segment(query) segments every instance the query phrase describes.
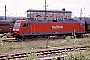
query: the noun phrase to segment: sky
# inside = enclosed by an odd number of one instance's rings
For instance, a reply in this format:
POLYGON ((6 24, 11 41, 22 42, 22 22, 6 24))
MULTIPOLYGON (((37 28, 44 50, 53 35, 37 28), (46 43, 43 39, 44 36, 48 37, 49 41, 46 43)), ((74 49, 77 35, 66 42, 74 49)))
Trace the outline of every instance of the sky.
MULTIPOLYGON (((7 11, 6 14, 8 16, 13 16, 26 17, 27 16, 27 12, 25 12, 29 9, 35 9, 40 10, 40 9, 44 10, 45 8, 44 5, 45 7, 45 0, 0 0, 0 16, 4 16, 5 14, 5 4, 6 6, 7 11)), ((47 9, 46 7, 46 9, 49 10, 62 10, 63 7, 64 9, 65 7, 66 11, 72 11, 72 17, 79 17, 80 16, 80 12, 82 8, 82 17, 90 17, 90 6, 89 8, 90 4, 90 0, 46 0, 47 9)))

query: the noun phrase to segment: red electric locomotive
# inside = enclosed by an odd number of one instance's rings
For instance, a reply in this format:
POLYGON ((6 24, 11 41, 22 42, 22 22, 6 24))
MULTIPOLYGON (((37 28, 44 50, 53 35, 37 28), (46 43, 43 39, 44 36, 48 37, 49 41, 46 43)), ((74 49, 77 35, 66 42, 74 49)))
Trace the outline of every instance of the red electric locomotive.
POLYGON ((14 27, 13 28, 13 33, 16 38, 23 38, 28 36, 29 37, 44 36, 49 36, 60 35, 58 36, 63 35, 72 35, 72 34, 74 31, 76 35, 80 35, 84 33, 85 33, 85 26, 84 22, 77 20, 17 20, 15 23, 14 27))

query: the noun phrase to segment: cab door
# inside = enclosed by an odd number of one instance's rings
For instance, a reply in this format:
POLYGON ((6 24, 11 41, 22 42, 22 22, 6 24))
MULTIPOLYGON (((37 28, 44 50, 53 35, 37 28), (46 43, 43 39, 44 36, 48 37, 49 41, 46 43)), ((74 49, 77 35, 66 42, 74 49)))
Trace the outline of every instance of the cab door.
POLYGON ((29 32, 29 28, 28 30, 29 26, 29 23, 23 23, 22 32, 24 34, 28 34, 29 32))

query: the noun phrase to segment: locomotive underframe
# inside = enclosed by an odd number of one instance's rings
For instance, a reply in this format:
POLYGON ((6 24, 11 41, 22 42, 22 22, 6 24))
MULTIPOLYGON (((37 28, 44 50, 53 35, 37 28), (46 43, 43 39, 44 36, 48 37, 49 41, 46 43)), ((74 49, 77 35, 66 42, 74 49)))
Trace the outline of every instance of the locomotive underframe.
POLYGON ((69 35, 70 36, 81 37, 83 33, 84 34, 86 33, 84 32, 78 32, 80 33, 76 32, 75 33, 73 32, 69 32, 65 33, 67 32, 61 32, 63 33, 59 32, 58 33, 52 32, 54 33, 30 33, 20 34, 16 34, 12 35, 17 39, 21 39, 30 38, 30 39, 35 38, 64 38, 62 37, 67 38, 65 37, 69 35))

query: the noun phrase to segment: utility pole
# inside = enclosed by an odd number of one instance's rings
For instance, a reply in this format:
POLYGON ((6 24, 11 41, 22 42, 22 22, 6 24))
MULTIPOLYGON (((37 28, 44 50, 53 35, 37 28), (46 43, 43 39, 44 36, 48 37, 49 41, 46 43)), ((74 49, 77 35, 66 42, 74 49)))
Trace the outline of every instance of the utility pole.
POLYGON ((6 4, 5 7, 5 21, 6 19, 6 10, 7 12, 6 8, 6 4))
POLYGON ((46 8, 46 0, 45 1, 45 21, 46 19, 46 13, 47 15, 46 8))
POLYGON ((83 15, 82 11, 82 7, 80 10, 80 21, 82 18, 82 13, 83 15))
MULTIPOLYGON (((46 4, 46 0, 45 1, 45 21, 47 19, 46 16, 47 13, 46 8, 47 7, 46 4)), ((46 48, 48 48, 48 39, 46 39, 46 48)), ((47 36, 47 38, 48 38, 48 37, 47 36)))

